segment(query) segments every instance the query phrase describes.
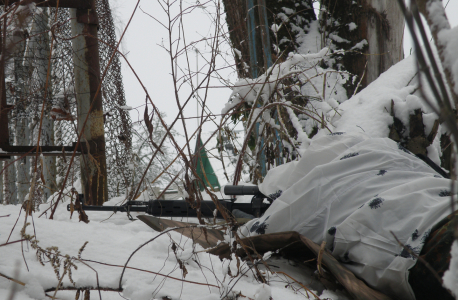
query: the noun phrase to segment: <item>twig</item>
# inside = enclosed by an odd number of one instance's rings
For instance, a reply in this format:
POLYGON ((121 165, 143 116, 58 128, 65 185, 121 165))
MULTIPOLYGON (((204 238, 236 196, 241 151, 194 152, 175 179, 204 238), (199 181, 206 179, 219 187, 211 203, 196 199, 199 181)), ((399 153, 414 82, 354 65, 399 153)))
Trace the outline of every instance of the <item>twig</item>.
POLYGON ((390 232, 401 247, 405 250, 411 255, 423 263, 431 272, 434 276, 439 282, 442 286, 442 282, 443 283, 441 278, 438 274, 426 260, 419 256, 409 248, 404 245, 396 236, 393 232, 394 231, 390 231, 390 232))
MULTIPOLYGON (((95 288, 91 286, 85 287, 77 287, 70 286, 66 287, 61 287, 57 289, 60 290, 96 290, 105 291, 122 292, 123 290, 124 289, 119 289, 107 287, 101 287, 95 288)), ((56 287, 52 287, 47 289, 44 291, 45 293, 54 291, 58 288, 56 287)))
POLYGON ((123 267, 119 282, 119 289, 122 289, 122 280, 125 270, 126 269, 129 262, 136 252, 138 251, 146 245, 153 241, 159 237, 169 232, 177 229, 194 228, 198 227, 198 225, 189 225, 191 226, 176 227, 170 228, 164 231, 163 231, 155 237, 149 240, 141 245, 135 250, 131 254, 123 267))
POLYGON ((323 276, 322 263, 323 254, 325 250, 326 243, 327 242, 323 241, 320 247, 320 250, 318 254, 317 261, 317 268, 320 275, 323 276))
MULTIPOLYGON (((72 258, 79 261, 91 269, 96 273, 97 289, 99 293, 99 296, 100 300, 102 300, 101 293, 101 289, 99 283, 98 272, 93 268, 86 263, 81 259, 76 257, 74 257, 72 258)), ((56 291, 57 293, 57 288, 56 291)))
POLYGON ((12 229, 11 230, 7 240, 7 244, 16 226, 20 216, 22 212, 22 208, 19 212, 18 218, 17 219, 12 229))
POLYGON ((27 239, 20 239, 22 240, 12 241, 14 242, 9 242, 2 244, 0 244, 0 248, 1 247, 12 244, 24 241, 27 239))
POLYGON ((356 95, 358 89, 361 83, 364 78, 367 67, 368 61, 366 61, 366 62, 363 73, 358 83, 352 96, 352 97, 356 95))
MULTIPOLYGON (((201 283, 182 279, 156 272, 127 266, 128 267, 125 268, 134 270, 153 274, 165 277, 171 279, 188 283, 200 285, 207 285, 213 287, 219 288, 218 286, 210 284, 201 283)), ((95 263, 107 266, 118 267, 122 268, 125 266, 110 264, 96 261, 84 259, 82 259, 83 261, 95 263)))
POLYGON ((284 275, 291 279, 301 286, 302 288, 308 292, 309 292, 317 299, 321 299, 318 296, 300 282, 291 276, 284 272, 280 271, 276 271, 275 273, 284 275))
POLYGON ((25 286, 25 283, 22 282, 16 279, 10 277, 1 273, 0 272, 0 276, 1 276, 7 279, 19 284, 23 286, 25 286))

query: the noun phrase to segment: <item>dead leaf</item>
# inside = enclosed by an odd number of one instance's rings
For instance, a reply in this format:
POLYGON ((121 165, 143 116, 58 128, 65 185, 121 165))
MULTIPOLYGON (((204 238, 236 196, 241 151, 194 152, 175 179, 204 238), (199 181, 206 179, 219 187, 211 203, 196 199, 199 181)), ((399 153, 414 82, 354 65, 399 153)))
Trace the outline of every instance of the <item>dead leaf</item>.
POLYGON ((149 135, 149 139, 151 143, 160 153, 164 155, 163 151, 160 148, 153 140, 153 137, 154 127, 152 123, 152 120, 154 116, 154 109, 153 111, 150 119, 148 111, 148 106, 146 103, 145 108, 144 117, 144 121, 148 131, 149 135))
POLYGON ((42 171, 41 170, 40 175, 41 179, 44 186, 46 186, 46 182, 42 171))
POLYGON ((74 205, 72 201, 70 204, 70 211, 71 213, 70 218, 71 220, 74 210, 74 205))
POLYGON ((75 202, 75 209, 78 211, 79 215, 79 221, 83 221, 85 223, 89 223, 89 220, 87 215, 82 208, 82 206, 78 198, 75 202))
POLYGON ((321 276, 324 276, 323 271, 321 266, 322 262, 323 252, 324 254, 326 242, 324 240, 321 245, 320 250, 318 254, 317 263, 317 267, 318 271, 321 276))
POLYGON ((69 113, 63 109, 58 107, 53 107, 50 112, 50 115, 53 120, 60 121, 64 121, 62 120, 68 121, 72 121, 76 119, 69 113))
POLYGON ((183 274, 183 278, 185 278, 188 273, 187 269, 186 269, 185 265, 181 260, 177 259, 179 264, 180 269, 182 269, 183 274))

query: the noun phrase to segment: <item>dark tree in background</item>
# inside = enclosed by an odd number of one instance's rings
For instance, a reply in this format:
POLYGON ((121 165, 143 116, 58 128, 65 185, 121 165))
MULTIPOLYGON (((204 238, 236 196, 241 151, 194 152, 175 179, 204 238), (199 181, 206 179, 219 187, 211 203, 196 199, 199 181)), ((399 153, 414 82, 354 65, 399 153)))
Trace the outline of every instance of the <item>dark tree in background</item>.
MULTIPOLYGON (((308 33, 310 22, 316 19, 312 0, 299 1, 287 0, 282 1, 274 0, 265 0, 267 12, 267 21, 270 33, 270 43, 272 46, 272 60, 275 62, 280 54, 286 55, 290 52, 296 50, 299 45, 296 35, 301 31, 308 33), (271 29, 273 24, 280 26, 276 37, 271 29), (278 48, 274 47, 275 44, 278 48)), ((248 14, 249 0, 223 0, 230 37, 231 42, 234 49, 235 59, 239 78, 249 78, 253 76, 249 69, 250 63, 250 58, 248 28, 248 14)), ((265 71, 265 65, 261 39, 263 26, 260 17, 259 0, 252 0, 255 19, 256 35, 256 52, 258 60, 255 64, 258 69, 258 75, 265 71)), ((284 57, 280 57, 280 61, 284 59, 284 57)))
MULTIPOLYGON (((346 50, 345 54, 338 59, 339 69, 345 70, 359 77, 346 87, 349 98, 353 93, 360 79, 360 89, 364 88, 390 67, 404 58, 403 43, 404 18, 396 1, 376 0, 322 0, 320 6, 320 18, 321 48, 331 45, 334 50, 346 50)), ((285 0, 281 1, 273 0, 266 0, 268 27, 269 25, 273 62, 283 50, 285 55, 296 50, 299 45, 297 34, 301 31, 308 34, 310 22, 316 19, 312 0, 303 1, 285 0), (271 30, 273 23, 280 26, 276 37, 271 30), (279 50, 275 49, 273 45, 277 45, 279 50)), ((250 64, 248 29, 247 23, 248 7, 249 0, 223 0, 232 45, 234 49, 238 75, 241 79, 252 76, 247 68, 250 64)), ((257 57, 262 58, 261 39, 258 0, 253 0, 255 14, 257 57)), ((261 72, 265 67, 260 58, 257 64, 261 72)), ((320 50, 313 46, 312 51, 320 50)))

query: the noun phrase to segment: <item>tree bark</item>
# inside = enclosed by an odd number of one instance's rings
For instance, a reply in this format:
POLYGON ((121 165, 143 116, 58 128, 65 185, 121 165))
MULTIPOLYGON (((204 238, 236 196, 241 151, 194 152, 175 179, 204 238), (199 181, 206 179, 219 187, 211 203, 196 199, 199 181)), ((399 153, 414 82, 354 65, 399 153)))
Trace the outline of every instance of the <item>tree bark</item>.
POLYGON ((249 53, 248 35, 247 31, 246 16, 247 15, 246 8, 246 0, 223 0, 223 2, 226 14, 226 22, 228 27, 230 39, 234 53, 235 62, 238 75, 239 78, 246 78, 251 76, 247 68, 250 62, 249 53))
MULTIPOLYGON (((278 56, 282 54, 286 57, 289 52, 296 50, 299 45, 297 38, 298 30, 301 30, 307 33, 310 22, 317 19, 313 9, 312 0, 299 1, 293 0, 285 0, 281 1, 275 0, 253 0, 254 14, 255 34, 256 38, 254 42, 257 60, 253 63, 257 68, 257 74, 262 74, 266 69, 266 61, 262 47, 262 32, 268 30, 271 48, 272 61, 274 62, 279 58, 281 62, 285 58, 278 56), (261 25, 259 6, 265 3, 267 10, 267 24, 268 28, 265 28, 263 20, 261 25), (272 24, 281 26, 276 35, 272 31, 272 24)), ((240 78, 252 78, 252 73, 250 69, 250 58, 248 20, 247 0, 223 0, 226 14, 226 21, 228 25, 230 40, 235 53, 234 54, 238 76, 240 78)))
MULTIPOLYGON (((15 92, 15 101, 16 121, 14 138, 15 136, 15 145, 28 146, 30 141, 29 136, 30 135, 28 125, 28 117, 26 110, 28 83, 27 68, 25 64, 26 60, 25 41, 25 34, 20 33, 21 42, 19 46, 19 50, 14 57, 15 62, 14 66, 15 70, 15 80, 17 88, 15 92)), ((23 203, 29 189, 30 184, 28 178, 30 167, 29 159, 26 156, 16 161, 17 181, 17 193, 18 203, 23 203)), ((34 25, 32 27, 31 33, 33 31, 34 25)))
MULTIPOLYGON (((37 18, 37 31, 43 33, 38 36, 37 43, 37 50, 36 54, 40 60, 38 60, 37 73, 39 78, 39 82, 43 84, 42 94, 45 99, 45 114, 43 117, 41 138, 40 145, 54 146, 54 122, 49 114, 52 107, 52 102, 48 100, 52 98, 51 78, 46 75, 50 74, 52 73, 48 69, 50 53, 50 42, 48 33, 49 27, 48 8, 44 8, 42 14, 34 16, 37 18), (47 85, 47 90, 44 89, 47 85)), ((42 160, 42 169, 44 181, 43 196, 45 202, 56 190, 56 156, 45 156, 42 160)))
POLYGON ((354 93, 359 81, 361 81, 359 91, 376 79, 389 68, 404 58, 403 47, 404 17, 396 1, 382 0, 321 0, 322 9, 321 28, 325 39, 336 45, 338 49, 343 49, 347 51, 340 62, 345 70, 357 76, 357 79, 346 85, 348 98, 354 93))
POLYGON ((380 0, 368 0, 368 7, 374 9, 369 15, 368 22, 368 35, 367 33, 369 48, 368 53, 372 55, 367 56, 368 67, 366 72, 367 76, 367 80, 366 85, 374 81, 384 72, 392 66, 404 58, 403 43, 404 21, 404 17, 396 1, 380 0))

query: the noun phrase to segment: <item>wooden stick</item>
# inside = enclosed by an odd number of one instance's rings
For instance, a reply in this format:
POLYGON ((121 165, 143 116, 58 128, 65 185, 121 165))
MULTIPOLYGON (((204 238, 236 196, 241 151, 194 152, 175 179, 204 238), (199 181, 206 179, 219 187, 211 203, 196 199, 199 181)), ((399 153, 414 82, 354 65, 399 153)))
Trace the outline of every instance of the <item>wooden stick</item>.
POLYGON ((1 276, 7 279, 19 284, 23 286, 25 286, 25 283, 22 282, 18 280, 7 276, 1 273, 0 272, 0 276, 1 276))

